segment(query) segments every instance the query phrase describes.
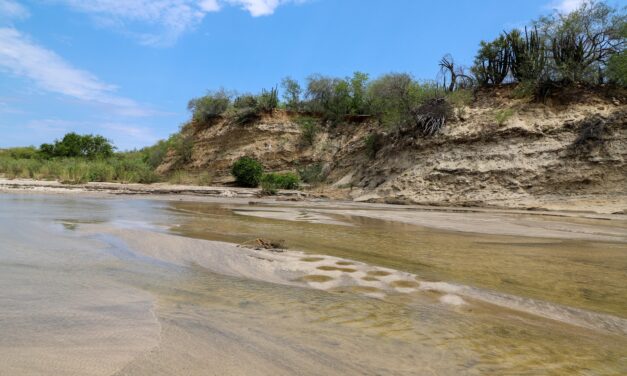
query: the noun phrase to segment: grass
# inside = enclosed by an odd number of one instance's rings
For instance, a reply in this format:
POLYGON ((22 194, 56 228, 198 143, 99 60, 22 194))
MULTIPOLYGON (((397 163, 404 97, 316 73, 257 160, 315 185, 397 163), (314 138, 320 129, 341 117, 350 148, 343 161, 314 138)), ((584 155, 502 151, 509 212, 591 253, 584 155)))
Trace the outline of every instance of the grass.
POLYGON ((494 116, 497 123, 500 126, 504 125, 515 113, 515 111, 511 109, 501 109, 503 110, 498 110, 494 112, 494 116))
POLYGON ((79 158, 59 158, 51 159, 25 158, 16 158, 7 152, 0 152, 0 173, 10 179, 19 179, 56 180, 69 184, 80 184, 88 182, 150 183, 157 181, 158 177, 147 163, 138 155, 128 153, 105 160, 90 160, 79 158))

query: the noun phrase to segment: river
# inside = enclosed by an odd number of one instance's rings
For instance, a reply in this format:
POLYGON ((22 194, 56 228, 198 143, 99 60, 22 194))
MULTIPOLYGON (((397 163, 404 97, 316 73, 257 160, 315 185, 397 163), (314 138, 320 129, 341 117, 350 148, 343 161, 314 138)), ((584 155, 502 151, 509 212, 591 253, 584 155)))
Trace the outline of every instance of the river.
POLYGON ((21 194, 0 194, 0 375, 501 375, 505 374, 588 375, 622 375, 627 373, 627 229, 626 221, 492 212, 446 212, 384 207, 245 203, 228 201, 209 203, 132 198, 21 194), (258 250, 234 244, 253 244, 257 237, 284 241, 288 251, 258 250))

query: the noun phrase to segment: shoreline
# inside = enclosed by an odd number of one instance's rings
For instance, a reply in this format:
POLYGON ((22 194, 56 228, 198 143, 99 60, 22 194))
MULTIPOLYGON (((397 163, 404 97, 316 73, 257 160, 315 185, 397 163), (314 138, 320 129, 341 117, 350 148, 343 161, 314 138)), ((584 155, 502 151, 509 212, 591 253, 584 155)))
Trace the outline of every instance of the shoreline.
POLYGON ((0 193, 71 196, 78 195, 95 198, 129 198, 145 200, 214 204, 234 206, 240 215, 250 215, 279 220, 300 221, 334 224, 336 216, 355 217, 417 226, 442 231, 564 240, 582 240, 627 243, 627 215, 579 211, 572 211, 529 208, 525 209, 513 208, 406 205, 360 202, 317 197, 300 191, 281 191, 275 196, 260 196, 260 189, 221 187, 203 187, 162 184, 152 184, 90 183, 78 185, 68 185, 57 182, 26 180, 8 180, 0 178, 0 193), (302 218, 299 213, 304 210, 310 214, 302 218))
POLYGON ((627 219, 627 194, 611 198, 600 196, 561 197, 563 205, 547 204, 542 206, 532 205, 523 201, 510 201, 510 205, 498 205, 490 202, 474 205, 453 202, 431 203, 400 203, 370 202, 334 197, 323 192, 311 192, 296 190, 279 190, 275 196, 263 196, 260 188, 247 188, 223 186, 208 186, 178 185, 166 183, 143 184, 135 183, 93 182, 82 184, 66 184, 56 181, 25 179, 8 179, 0 176, 0 193, 13 193, 17 192, 47 194, 78 194, 102 197, 111 196, 123 196, 170 200, 209 202, 224 202, 225 199, 236 204, 249 203, 253 200, 256 205, 273 204, 327 206, 335 206, 369 209, 389 209, 452 212, 494 212, 510 214, 522 214, 563 217, 579 217, 595 219, 627 219), (583 204, 577 201, 599 201, 595 204, 583 204), (615 206, 606 201, 616 200, 615 206))

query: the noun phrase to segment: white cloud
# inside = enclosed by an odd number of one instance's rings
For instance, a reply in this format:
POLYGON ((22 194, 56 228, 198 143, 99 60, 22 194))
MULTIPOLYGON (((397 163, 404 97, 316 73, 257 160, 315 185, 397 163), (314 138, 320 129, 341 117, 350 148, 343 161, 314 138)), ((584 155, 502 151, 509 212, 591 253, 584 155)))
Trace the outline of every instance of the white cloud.
POLYGON ((62 94, 72 98, 105 106, 120 114, 130 116, 145 116, 154 112, 143 108, 133 100, 115 95, 116 87, 103 82, 91 73, 73 67, 54 52, 39 46, 14 28, 0 28, 0 69, 16 76, 28 78, 33 81, 41 88, 49 92, 62 94))
POLYGON ((216 12, 218 11, 222 8, 217 0, 201 0, 199 4, 200 8, 204 11, 209 12, 216 12))
POLYGON ((138 40, 141 44, 155 46, 165 46, 172 45, 181 35, 197 26, 209 12, 219 12, 225 5, 237 6, 249 12, 254 17, 272 15, 278 6, 290 3, 303 3, 308 0, 88 0, 52 0, 55 2, 64 4, 77 11, 92 15, 99 25, 106 27, 113 28, 138 40), (137 31, 138 29, 142 30, 153 28, 158 30, 142 31, 137 31))
POLYGON ((572 12, 580 7, 586 0, 557 0, 549 4, 549 8, 557 10, 558 12, 567 14, 572 12))
POLYGON ((19 3, 13 0, 0 0, 0 21, 5 20, 20 19, 24 19, 29 17, 30 15, 29 11, 19 3))

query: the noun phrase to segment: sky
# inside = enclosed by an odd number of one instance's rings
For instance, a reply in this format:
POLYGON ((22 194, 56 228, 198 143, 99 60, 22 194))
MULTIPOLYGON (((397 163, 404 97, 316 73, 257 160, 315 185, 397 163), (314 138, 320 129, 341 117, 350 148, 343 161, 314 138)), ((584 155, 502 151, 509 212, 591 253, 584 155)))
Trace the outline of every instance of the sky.
MULTIPOLYGON (((190 116, 186 107, 189 99, 223 87, 241 92, 255 92, 278 85, 283 77, 290 76, 303 82, 312 73, 343 77, 359 70, 374 77, 389 72, 408 72, 420 79, 433 79, 437 77, 439 59, 449 52, 459 64, 470 65, 480 40, 493 38, 503 31, 528 24, 530 20, 554 10, 567 12, 575 8, 581 0, 467 0, 445 1, 399 0, 0 0, 0 147, 35 145, 52 141, 71 131, 86 134, 100 134, 112 140, 121 151, 150 145, 175 132, 190 116)), ((617 0, 609 4, 623 6, 627 0, 617 0)))

